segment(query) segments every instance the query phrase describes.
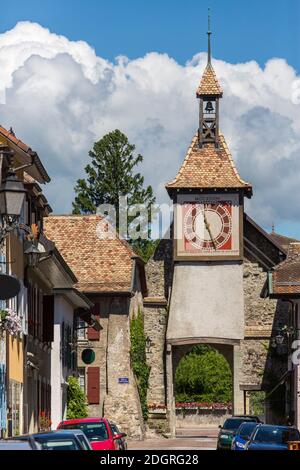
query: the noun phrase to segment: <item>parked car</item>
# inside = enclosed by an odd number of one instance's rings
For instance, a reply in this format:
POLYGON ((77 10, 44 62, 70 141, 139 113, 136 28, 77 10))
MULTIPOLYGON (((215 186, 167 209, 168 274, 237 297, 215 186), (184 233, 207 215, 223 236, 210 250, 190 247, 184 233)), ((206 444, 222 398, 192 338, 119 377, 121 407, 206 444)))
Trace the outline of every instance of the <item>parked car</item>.
POLYGON ((71 450, 69 451, 78 450, 92 450, 92 449, 88 440, 83 432, 79 430, 61 430, 57 431, 53 431, 47 432, 37 433, 27 436, 21 436, 17 438, 20 441, 30 443, 41 450, 71 450))
POLYGON ((260 424, 256 428, 252 434, 249 441, 246 445, 246 450, 288 450, 288 441, 300 441, 300 435, 299 431, 295 428, 286 426, 268 425, 260 424))
POLYGON ((110 424, 112 431, 115 437, 116 435, 123 436, 117 441, 119 449, 120 450, 124 451, 127 450, 127 444, 126 440, 127 434, 125 433, 120 432, 120 431, 116 424, 110 422, 110 424))
POLYGON ((17 450, 26 451, 37 450, 41 450, 41 446, 40 445, 35 443, 33 439, 29 439, 22 441, 21 441, 17 439, 4 439, 0 440, 0 451, 19 451, 17 450))
POLYGON ((83 431, 90 443, 93 450, 119 450, 119 446, 118 441, 124 438, 124 434, 114 434, 111 428, 110 422, 104 418, 83 418, 79 419, 75 419, 63 421, 59 424, 58 429, 79 429, 83 431))
POLYGON ((240 451, 245 451, 247 442, 249 441, 252 434, 255 428, 257 427, 258 423, 254 421, 252 422, 246 421, 248 422, 243 422, 239 427, 232 441, 231 450, 240 451))
POLYGON ((255 415, 234 415, 235 417, 240 418, 246 418, 247 421, 249 418, 254 422, 260 423, 263 424, 263 423, 259 417, 255 415))
POLYGON ((232 441, 240 425, 244 422, 253 422, 257 423, 257 417, 247 416, 233 416, 233 417, 226 419, 223 426, 219 426, 220 429, 218 437, 217 446, 217 450, 231 450, 232 441))

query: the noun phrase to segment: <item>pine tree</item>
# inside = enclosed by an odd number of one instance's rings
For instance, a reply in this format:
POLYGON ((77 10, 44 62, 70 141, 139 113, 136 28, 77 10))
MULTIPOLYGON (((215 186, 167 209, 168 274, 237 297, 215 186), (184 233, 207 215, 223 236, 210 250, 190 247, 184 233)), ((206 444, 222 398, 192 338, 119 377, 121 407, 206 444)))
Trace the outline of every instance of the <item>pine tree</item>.
MULTIPOLYGON (((115 207, 116 213, 116 228, 118 232, 120 227, 119 214, 119 199, 122 195, 127 197, 127 203, 129 208, 134 204, 144 204, 149 210, 151 205, 155 203, 155 199, 151 185, 144 187, 144 178, 139 172, 135 172, 135 167, 143 161, 142 154, 135 155, 135 146, 129 143, 128 138, 120 130, 116 130, 107 134, 101 139, 95 143, 89 154, 92 162, 85 167, 86 179, 78 179, 75 189, 76 196, 73 205, 73 214, 89 214, 96 213, 98 207, 102 204, 109 204, 115 207)), ((132 244, 135 250, 143 257, 149 257, 149 244, 152 245, 151 240, 134 240, 132 244)), ((128 221, 133 223, 133 218, 128 221)))

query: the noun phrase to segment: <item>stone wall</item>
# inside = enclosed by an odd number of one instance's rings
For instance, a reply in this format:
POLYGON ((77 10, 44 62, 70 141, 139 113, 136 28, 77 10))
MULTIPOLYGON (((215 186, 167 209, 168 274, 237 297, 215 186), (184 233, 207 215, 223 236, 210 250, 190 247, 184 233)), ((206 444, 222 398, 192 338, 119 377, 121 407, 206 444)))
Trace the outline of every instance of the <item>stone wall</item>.
POLYGON ((270 346, 270 340, 271 336, 275 336, 277 329, 288 323, 289 305, 283 302, 259 297, 266 281, 266 274, 262 268, 256 263, 251 263, 245 259, 244 268, 244 288, 245 310, 245 339, 241 345, 243 357, 242 359, 243 367, 243 372, 241 385, 255 385, 259 388, 267 389, 281 376, 286 365, 286 358, 282 355, 275 353, 270 346))
POLYGON ((78 367, 88 367, 81 361, 81 353, 84 348, 91 347, 95 353, 95 360, 91 366, 100 368, 100 403, 95 405, 89 405, 88 412, 90 417, 104 416, 110 419, 118 425, 120 429, 135 439, 141 439, 144 435, 144 427, 136 381, 131 370, 130 357, 130 318, 142 305, 141 293, 137 290, 135 295, 131 297, 121 296, 94 296, 90 299, 94 302, 99 302, 100 308, 100 322, 101 328, 99 341, 80 341, 78 351, 78 367), (119 384, 119 378, 126 377, 130 380, 128 384, 119 384))
POLYGON ((164 367, 165 359, 165 340, 167 317, 167 312, 165 308, 160 308, 144 307, 144 319, 145 335, 151 339, 151 346, 149 352, 147 352, 147 363, 150 365, 149 388, 147 397, 148 405, 161 405, 165 404, 165 371, 164 367))
POLYGON ((209 426, 216 427, 224 423, 224 421, 232 415, 232 413, 229 414, 228 410, 214 410, 210 411, 200 410, 194 410, 188 411, 176 410, 176 428, 194 428, 200 426, 209 426))
POLYGON ((121 314, 122 307, 116 298, 111 307, 111 312, 109 318, 108 330, 107 365, 107 388, 108 392, 105 397, 104 406, 104 415, 116 423, 122 431, 126 432, 131 438, 138 439, 142 439, 144 435, 144 430, 143 421, 137 385, 131 369, 130 358, 130 316, 121 314), (120 377, 126 377, 130 380, 128 384, 119 383, 120 377))

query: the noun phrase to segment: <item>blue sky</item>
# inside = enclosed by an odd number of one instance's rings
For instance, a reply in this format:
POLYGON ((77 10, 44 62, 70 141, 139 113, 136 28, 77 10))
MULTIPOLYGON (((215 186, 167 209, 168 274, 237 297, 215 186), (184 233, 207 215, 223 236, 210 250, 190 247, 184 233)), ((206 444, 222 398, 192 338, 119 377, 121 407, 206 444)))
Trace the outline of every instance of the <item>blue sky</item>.
POLYGON ((35 21, 57 33, 62 34, 73 40, 85 40, 96 49, 97 54, 110 60, 119 55, 125 55, 132 59, 151 51, 166 52, 180 63, 184 63, 203 47, 203 29, 206 19, 208 5, 212 12, 212 26, 215 36, 213 44, 214 56, 231 63, 243 62, 254 59, 262 66, 270 57, 283 57, 300 72, 300 30, 298 26, 300 17, 300 2, 295 0, 177 0, 27 0, 14 0, 11 7, 2 9, 0 27, 1 32, 11 29, 19 20, 35 21))
MULTIPOLYGON (((20 31, 15 31, 13 47, 9 34, 3 42, 9 45, 2 56, 6 77, 16 77, 10 92, 11 100, 1 112, 1 123, 9 125, 14 124, 21 136, 45 155, 46 164, 50 169, 53 183, 50 190, 54 206, 57 186, 68 183, 70 198, 75 179, 83 174, 79 172, 94 136, 93 132, 107 132, 107 126, 120 126, 139 147, 145 158, 145 176, 150 175, 160 191, 165 193, 163 185, 177 170, 184 156, 195 121, 188 100, 171 91, 166 95, 164 76, 172 83, 181 73, 186 87, 197 64, 180 71, 173 64, 174 60, 183 65, 197 53, 206 49, 207 9, 211 7, 213 38, 213 57, 229 64, 237 64, 231 76, 232 69, 218 64, 229 89, 233 76, 237 85, 225 96, 222 106, 222 124, 227 123, 226 135, 235 143, 235 157, 244 177, 254 183, 253 209, 256 219, 269 231, 273 220, 277 231, 300 239, 300 208, 297 198, 289 202, 291 192, 300 187, 300 121, 298 108, 290 108, 290 69, 279 61, 258 73, 254 65, 239 65, 255 60, 263 70, 266 62, 273 58, 284 58, 300 75, 300 0, 88 0, 14 0, 10 7, 2 9, 0 21, 0 34, 9 31, 20 21, 36 22, 43 27, 72 41, 84 40, 95 49, 97 56, 110 61, 121 55, 126 55, 130 60, 122 80, 129 86, 122 101, 115 109, 104 82, 92 88, 82 75, 75 76, 79 69, 70 69, 70 78, 66 79, 68 68, 77 63, 84 69, 98 70, 94 60, 80 45, 58 45, 59 39, 49 37, 32 26, 32 35, 27 36, 28 27, 23 26, 24 42, 20 31), (68 90, 71 78, 78 87, 66 96, 72 103, 73 115, 69 122, 59 105, 45 109, 45 103, 40 98, 39 85, 45 63, 41 57, 47 57, 51 48, 56 51, 48 65, 53 68, 47 89, 55 95, 54 88, 68 90), (60 128, 69 130, 71 137, 75 131, 80 138, 70 148, 69 167, 62 176, 60 152, 49 144, 51 132, 57 133, 56 119, 51 116, 52 111, 60 114, 60 128), (153 139, 150 145, 140 137, 149 124, 154 133, 162 131, 170 136, 169 153, 165 158, 165 169, 155 175, 153 161, 158 153, 153 139), (250 130, 255 121, 245 111, 248 107, 246 90, 256 89, 251 107, 260 109, 260 119, 265 120, 269 138, 250 130), (182 125, 178 126, 177 119, 170 119, 168 111, 172 98, 172 106, 186 112, 182 125), (87 106, 85 129, 76 113, 77 100, 87 106), (247 107, 241 106, 239 117, 233 120, 230 102, 236 108, 236 98, 247 107), (159 56, 143 57, 152 50, 156 53, 167 53, 171 59, 163 62, 159 56), (53 57, 62 49, 72 56, 73 62, 53 57), (48 125, 49 140, 39 128, 40 115, 48 125), (29 94, 28 87, 21 87, 23 81, 29 73, 34 86, 29 94), (31 53, 40 56, 39 63, 29 61, 24 65, 20 57, 29 58, 31 53), (280 162, 271 178, 273 159, 276 152, 280 162), (243 138, 238 142, 236 127, 242 125, 243 138), (289 147, 276 130, 284 128, 289 147), (289 164, 285 171, 291 173, 287 179, 281 177, 285 162, 289 164), (145 82, 149 94, 147 102, 142 92, 145 82), (294 132, 287 122, 293 112, 294 132), (63 75, 59 72, 62 60, 66 61, 63 75), (106 103, 104 116, 97 104, 106 103), (30 112, 33 103, 36 108, 35 119, 30 112), (161 103, 154 108, 150 105, 155 99, 161 103), (134 64, 135 58, 143 58, 139 64, 134 64), (76 152, 78 165, 72 163, 76 152), (26 120, 23 109, 30 114, 26 120), (141 104, 134 99, 140 95, 141 104), (72 55, 75 48, 79 55, 72 55), (132 73, 139 68, 139 75, 132 73), (284 124, 279 120, 285 115, 284 124), (81 149, 77 142, 83 142, 81 149), (260 171, 255 171, 259 163, 260 171)), ((191 82, 191 94, 196 84, 191 82)), ((112 74, 119 73, 116 65, 112 74)))

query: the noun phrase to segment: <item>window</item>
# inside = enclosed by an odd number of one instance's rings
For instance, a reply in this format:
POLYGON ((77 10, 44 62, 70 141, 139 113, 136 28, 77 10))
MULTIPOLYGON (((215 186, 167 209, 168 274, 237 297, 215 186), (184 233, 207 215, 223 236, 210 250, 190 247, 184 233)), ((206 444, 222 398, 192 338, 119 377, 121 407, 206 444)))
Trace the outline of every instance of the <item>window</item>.
POLYGON ((77 322, 77 337, 80 342, 80 340, 82 341, 86 340, 86 334, 87 328, 86 330, 87 324, 83 320, 79 318, 77 322))
POLYGON ((85 395, 86 385, 85 372, 85 368, 83 367, 79 368, 78 369, 78 381, 81 388, 85 395))

